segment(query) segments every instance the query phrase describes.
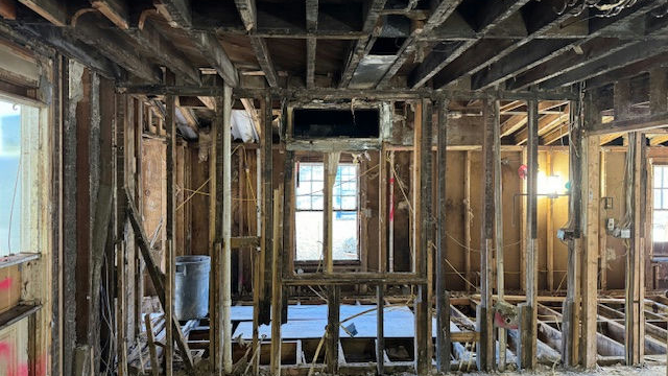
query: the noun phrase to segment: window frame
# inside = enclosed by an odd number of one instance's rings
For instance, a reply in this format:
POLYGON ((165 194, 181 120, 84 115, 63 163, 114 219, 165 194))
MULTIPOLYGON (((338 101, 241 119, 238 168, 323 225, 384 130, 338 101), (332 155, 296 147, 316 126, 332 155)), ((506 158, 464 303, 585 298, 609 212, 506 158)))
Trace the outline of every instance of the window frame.
POLYGON ((0 268, 33 260, 44 254, 49 252, 52 233, 52 223, 49 210, 52 201, 50 184, 38 184, 34 183, 51 181, 53 162, 51 152, 52 148, 50 118, 50 110, 47 104, 38 100, 0 91, 0 100, 21 106, 21 150, 22 158, 26 155, 30 155, 27 162, 21 161, 21 174, 22 204, 13 210, 21 210, 21 220, 26 222, 27 226, 21 226, 21 247, 13 253, 0 255, 0 268), (35 121, 34 125, 25 125, 31 121, 35 121), (27 126, 31 127, 25 135, 27 126), (28 150, 24 150, 27 145, 28 150))
MULTIPOLYGON (((300 178, 299 169, 301 165, 310 164, 324 166, 323 157, 319 158, 297 158, 294 163, 295 178, 293 182, 294 186, 294 207, 292 211, 292 222, 294 225, 292 247, 292 259, 294 264, 303 267, 315 267, 325 261, 323 260, 301 260, 297 258, 297 252, 298 246, 297 242, 298 234, 298 229, 296 225, 296 217, 298 212, 320 212, 324 217, 324 206, 320 209, 298 209, 297 202, 299 196, 297 192, 300 178)), ((337 169, 338 176, 338 168, 342 165, 350 165, 355 167, 356 199, 356 209, 352 210, 348 209, 339 209, 333 208, 333 214, 336 215, 336 212, 354 212, 356 216, 356 243, 357 259, 334 259, 333 261, 335 266, 360 266, 362 261, 361 232, 361 216, 360 173, 360 164, 353 161, 352 158, 347 158, 342 153, 337 169)), ((332 192, 332 204, 334 205, 336 195, 332 192)))

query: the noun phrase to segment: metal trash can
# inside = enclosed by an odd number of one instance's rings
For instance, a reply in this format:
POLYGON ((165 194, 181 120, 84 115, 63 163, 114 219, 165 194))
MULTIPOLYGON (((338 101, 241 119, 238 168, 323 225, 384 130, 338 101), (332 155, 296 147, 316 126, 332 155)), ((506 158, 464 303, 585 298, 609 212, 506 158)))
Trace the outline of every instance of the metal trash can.
POLYGON ((194 319, 200 319, 206 317, 209 307, 209 282, 211 265, 209 256, 178 256, 176 260, 175 285, 175 314, 178 319, 184 321, 194 319))

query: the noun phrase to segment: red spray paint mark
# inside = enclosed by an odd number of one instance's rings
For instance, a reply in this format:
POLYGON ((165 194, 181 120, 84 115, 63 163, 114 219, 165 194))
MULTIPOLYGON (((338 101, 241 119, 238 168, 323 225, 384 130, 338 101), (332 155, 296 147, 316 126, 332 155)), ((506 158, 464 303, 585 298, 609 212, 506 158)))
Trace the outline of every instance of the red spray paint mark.
POLYGON ((2 291, 10 289, 13 283, 13 279, 10 277, 8 277, 0 281, 0 291, 2 291))

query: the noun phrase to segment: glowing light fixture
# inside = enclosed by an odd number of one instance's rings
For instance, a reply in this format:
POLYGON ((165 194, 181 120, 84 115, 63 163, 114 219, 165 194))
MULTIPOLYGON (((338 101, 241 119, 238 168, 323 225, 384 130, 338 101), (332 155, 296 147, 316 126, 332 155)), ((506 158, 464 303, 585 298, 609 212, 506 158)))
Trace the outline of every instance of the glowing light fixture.
POLYGON ((567 193, 566 184, 564 180, 558 175, 546 175, 543 173, 539 172, 537 178, 537 193, 543 196, 547 196, 551 198, 555 198, 558 196, 563 195, 567 193))

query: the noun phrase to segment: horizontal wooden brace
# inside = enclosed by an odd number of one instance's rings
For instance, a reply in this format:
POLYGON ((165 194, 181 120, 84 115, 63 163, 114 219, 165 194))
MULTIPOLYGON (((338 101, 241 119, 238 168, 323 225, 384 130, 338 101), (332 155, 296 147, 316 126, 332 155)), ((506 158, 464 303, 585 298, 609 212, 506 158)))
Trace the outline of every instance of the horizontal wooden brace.
MULTIPOLYGON (((299 89, 265 88, 239 88, 234 90, 234 98, 262 98, 267 92, 273 96, 289 99, 300 100, 318 99, 323 100, 351 99, 378 100, 415 100, 425 98, 437 99, 442 97, 463 100, 486 99, 515 100, 578 100, 577 93, 559 90, 532 92, 526 91, 517 91, 513 92, 501 90, 469 91, 463 90, 400 89, 366 90, 321 88, 309 90, 299 89)), ((117 92, 128 94, 143 94, 164 95, 168 94, 190 96, 222 96, 222 88, 214 86, 178 86, 156 85, 126 85, 118 87, 117 92)))
POLYGON ((247 247, 260 247, 260 237, 254 236, 245 236, 243 237, 230 237, 230 244, 231 248, 235 249, 247 247))
POLYGON ((367 284, 371 285, 388 284, 397 284, 420 285, 427 283, 427 279, 419 276, 413 273, 334 273, 328 274, 318 273, 314 273, 294 275, 283 279, 283 284, 288 285, 352 285, 367 284))
POLYGON ((603 135, 613 133, 623 133, 628 132, 643 131, 655 128, 664 127, 668 124, 668 112, 663 112, 661 113, 653 114, 646 116, 635 117, 627 119, 618 120, 607 123, 599 123, 589 129, 585 129, 585 135, 603 135))

